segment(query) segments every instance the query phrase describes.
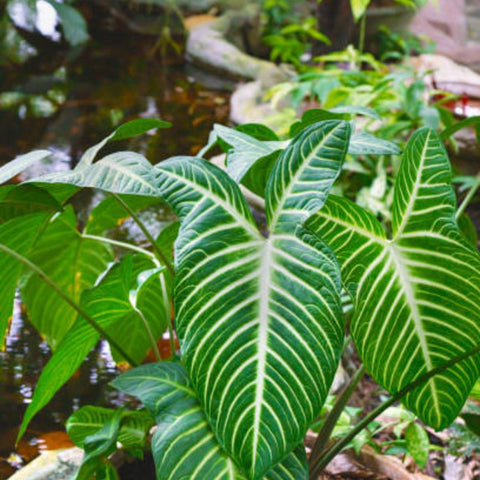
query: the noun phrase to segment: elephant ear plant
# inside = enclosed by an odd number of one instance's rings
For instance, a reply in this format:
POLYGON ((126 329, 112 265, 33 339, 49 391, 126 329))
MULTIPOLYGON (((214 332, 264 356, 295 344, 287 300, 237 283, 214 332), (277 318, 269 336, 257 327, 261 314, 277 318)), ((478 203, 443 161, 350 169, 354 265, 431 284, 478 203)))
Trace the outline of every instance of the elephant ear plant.
MULTIPOLYGON (((227 173, 201 158, 175 157, 151 167, 142 156, 122 151, 94 162, 100 147, 93 147, 73 171, 37 178, 31 187, 49 199, 38 207, 43 213, 58 209, 54 194, 59 184, 98 188, 111 192, 165 200, 181 221, 174 253, 175 281, 173 290, 175 326, 180 345, 180 358, 137 367, 117 377, 112 386, 139 398, 157 425, 151 444, 158 479, 311 479, 371 418, 399 398, 427 424, 439 429, 454 421, 480 371, 477 355, 480 348, 480 257, 458 231, 448 158, 439 137, 430 130, 419 130, 408 143, 395 187, 391 240, 373 215, 345 199, 328 195, 348 152, 354 155, 358 146, 350 148, 351 123, 332 119, 305 127, 288 145, 269 141, 276 154, 257 155, 249 165, 245 155, 236 155, 245 173, 268 156, 269 167, 258 167, 266 179, 264 192, 268 236, 260 233, 239 186, 227 173), (302 437, 321 411, 340 359, 346 331, 340 301, 343 286, 352 296, 355 308, 349 328, 364 367, 393 396, 343 438, 324 452, 325 438, 320 438, 307 465, 302 437)), ((42 375, 24 421, 22 434, 27 423, 74 371, 99 336, 105 334, 119 356, 135 365, 142 356, 132 357, 128 335, 115 335, 115 323, 138 313, 140 302, 128 307, 128 289, 139 288, 137 272, 150 272, 149 278, 165 278, 162 285, 142 291, 145 307, 140 309, 152 334, 156 310, 164 328, 170 288, 161 288, 170 277, 168 254, 160 252, 153 261, 143 249, 134 248, 152 263, 139 266, 129 255, 83 295, 78 319, 60 343, 42 375), (118 293, 117 284, 124 284, 128 311, 117 316, 111 304, 118 293), (87 346, 79 340, 87 332, 91 332, 87 346)), ((77 478, 86 478, 97 458, 110 454, 117 439, 136 446, 145 442, 145 430, 136 443, 126 433, 125 413, 81 409, 68 421, 68 431, 86 451, 85 462, 77 478), (94 417, 103 419, 104 426, 84 427, 94 417)), ((14 245, 0 238, 1 255, 35 268, 14 245)), ((395 153, 395 147, 371 138, 361 151, 395 153)), ((238 175, 235 179, 252 181, 251 175, 238 175)), ((150 424, 142 417, 141 425, 147 430, 150 424)), ((33 234, 28 249, 38 241, 33 234)))

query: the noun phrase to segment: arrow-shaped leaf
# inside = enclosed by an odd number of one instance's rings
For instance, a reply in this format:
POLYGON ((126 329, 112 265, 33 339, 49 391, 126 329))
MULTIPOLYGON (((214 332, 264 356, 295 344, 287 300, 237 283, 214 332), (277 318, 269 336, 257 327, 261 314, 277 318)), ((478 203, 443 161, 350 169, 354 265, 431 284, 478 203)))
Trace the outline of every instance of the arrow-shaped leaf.
POLYGON ((168 160, 157 165, 159 191, 180 218, 181 224, 175 252, 177 276, 175 292, 176 325, 185 366, 211 426, 225 451, 254 479, 260 478, 300 443, 308 426, 319 412, 335 372, 343 336, 339 293, 340 287, 336 262, 328 247, 296 226, 314 209, 321 206, 333 181, 339 174, 347 147, 350 130, 348 122, 323 122, 306 130, 284 151, 269 179, 266 194, 272 236, 267 240, 259 234, 237 184, 218 168, 200 159, 181 157, 168 160))
MULTIPOLYGON (((447 155, 438 135, 427 129, 422 129, 413 135, 407 146, 395 186, 393 216, 393 239, 389 241, 379 222, 369 213, 345 199, 330 197, 324 208, 308 221, 307 226, 329 243, 336 253, 342 267, 342 277, 355 299, 355 314, 351 324, 351 331, 361 358, 374 378, 391 393, 397 392, 422 374, 472 349, 480 343, 480 257, 460 233, 455 218, 455 196, 450 183, 450 167, 447 155)), ((448 426, 457 415, 480 372, 479 358, 474 356, 439 374, 406 396, 404 403, 426 423, 438 429, 448 426)))

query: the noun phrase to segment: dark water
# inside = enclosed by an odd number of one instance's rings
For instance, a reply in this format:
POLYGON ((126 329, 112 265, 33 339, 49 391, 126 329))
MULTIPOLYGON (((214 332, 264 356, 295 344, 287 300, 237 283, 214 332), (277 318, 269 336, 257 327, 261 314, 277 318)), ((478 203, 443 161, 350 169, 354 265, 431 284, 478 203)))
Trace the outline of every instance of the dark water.
MULTIPOLYGON (((72 58, 72 53, 54 51, 26 67, 0 71, 0 164, 35 148, 50 148, 57 159, 47 168, 58 170, 73 166, 84 150, 107 135, 120 123, 141 116, 158 117, 173 122, 173 128, 108 147, 112 150, 128 148, 144 154, 153 164, 175 154, 195 154, 207 140, 208 134, 214 122, 228 123, 229 84, 193 69, 177 57, 163 59, 152 51, 155 42, 153 38, 111 34, 94 40, 87 50, 72 58)), ((32 327, 18 303, 5 351, 0 353, 0 480, 5 479, 15 471, 15 461, 26 461, 36 456, 39 448, 57 448, 68 445, 62 432, 64 422, 75 408, 87 404, 114 406, 119 400, 106 383, 117 373, 105 345, 99 345, 72 379, 53 400, 32 422, 29 430, 16 450, 14 444, 18 428, 42 368, 50 356, 49 349, 32 327)), ((89 199, 86 195, 81 208, 88 209, 89 199)))

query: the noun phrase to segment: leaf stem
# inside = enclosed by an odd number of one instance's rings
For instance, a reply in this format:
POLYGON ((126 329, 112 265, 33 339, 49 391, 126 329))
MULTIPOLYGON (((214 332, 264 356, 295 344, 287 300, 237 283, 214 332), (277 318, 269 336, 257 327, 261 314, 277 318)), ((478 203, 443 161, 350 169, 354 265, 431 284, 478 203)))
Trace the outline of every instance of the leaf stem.
POLYGON ((106 243, 125 249, 135 251, 139 253, 143 254, 151 258, 157 267, 160 267, 160 264, 156 256, 151 252, 147 250, 132 244, 112 239, 106 237, 93 235, 89 234, 83 234, 82 236, 83 238, 97 241, 106 243))
POLYGON ((170 350, 171 354, 170 359, 174 359, 176 350, 175 346, 175 342, 174 331, 171 318, 170 317, 170 302, 165 279, 165 275, 161 272, 160 278, 164 304, 165 308, 165 314, 168 324, 168 329, 170 346, 170 350))
POLYGON ((358 63, 356 66, 360 71, 362 68, 362 57, 364 49, 366 32, 366 14, 365 11, 361 18, 360 23, 359 43, 358 52, 359 52, 358 57, 358 63))
POLYGON ((137 366, 138 365, 123 349, 101 326, 74 301, 69 296, 65 294, 61 288, 50 279, 46 273, 28 259, 3 244, 0 244, 0 250, 19 261, 21 263, 37 274, 40 278, 82 317, 106 340, 133 366, 137 366))
POLYGON ((144 224, 137 215, 135 211, 117 194, 111 192, 111 194, 115 199, 129 214, 141 230, 147 239, 150 243, 156 256, 168 269, 174 275, 174 269, 171 263, 165 256, 158 246, 155 240, 148 230, 144 224))
POLYGON ((467 207, 472 200, 475 194, 480 186, 480 174, 477 174, 475 183, 474 184, 469 191, 465 197, 457 211, 455 217, 457 221, 465 211, 467 207))
POLYGON ((379 415, 394 403, 402 398, 413 390, 423 385, 426 381, 460 362, 480 353, 480 345, 471 350, 450 360, 420 376, 415 380, 404 387, 368 414, 359 422, 354 426, 346 436, 336 442, 325 454, 313 459, 310 469, 310 479, 316 478, 334 457, 339 453, 365 428, 379 415))
POLYGON ((348 401, 363 377, 365 372, 365 368, 363 364, 361 364, 351 381, 337 397, 334 405, 317 436, 310 456, 310 465, 312 465, 325 449, 331 436, 331 434, 336 424, 348 401))

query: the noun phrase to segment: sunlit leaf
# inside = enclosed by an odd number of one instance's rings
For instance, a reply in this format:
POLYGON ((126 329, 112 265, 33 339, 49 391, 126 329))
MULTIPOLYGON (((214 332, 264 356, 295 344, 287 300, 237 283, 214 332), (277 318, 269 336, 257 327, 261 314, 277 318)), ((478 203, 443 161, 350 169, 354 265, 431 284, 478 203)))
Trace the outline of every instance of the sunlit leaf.
POLYGON ((124 194, 155 196, 157 192, 155 187, 151 164, 141 155, 131 152, 119 152, 110 154, 93 164, 78 164, 76 168, 71 171, 48 174, 31 180, 37 184, 56 183, 63 183, 83 187, 97 188, 115 193, 124 194))
POLYGON ((427 465, 428 460, 430 444, 427 432, 425 430, 422 426, 415 422, 411 422, 405 429, 405 438, 408 451, 418 466, 423 469, 427 465))
POLYGON ((51 152, 47 150, 38 150, 16 157, 15 159, 0 167, 0 184, 4 183, 13 178, 20 173, 32 165, 51 155, 51 152))

